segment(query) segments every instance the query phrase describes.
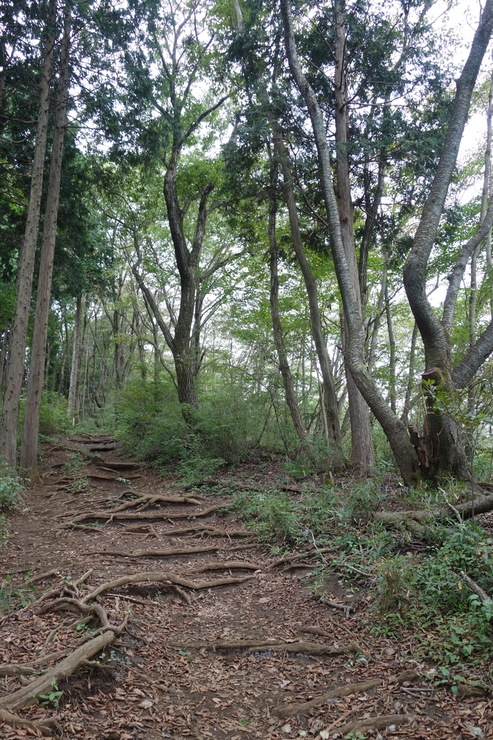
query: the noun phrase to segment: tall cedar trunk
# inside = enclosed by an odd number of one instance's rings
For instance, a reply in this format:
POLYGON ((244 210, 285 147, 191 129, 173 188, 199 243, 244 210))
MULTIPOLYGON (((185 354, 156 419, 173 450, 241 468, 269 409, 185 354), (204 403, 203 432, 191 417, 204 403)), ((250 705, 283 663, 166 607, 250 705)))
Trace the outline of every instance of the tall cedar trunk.
POLYGON ((57 4, 56 0, 50 0, 47 25, 48 33, 45 46, 40 91, 40 98, 32 172, 30 194, 25 231, 19 254, 17 280, 17 298, 9 349, 9 356, 6 383, 0 428, 0 454, 11 467, 16 465, 17 428, 23 380, 28 324, 30 308, 36 247, 38 233, 50 104, 50 91, 56 35, 56 24, 57 4))
MULTIPOLYGON (((356 306, 359 316, 358 321, 362 323, 362 313, 360 287, 354 239, 353 215, 348 154, 347 153, 349 122, 349 107, 347 95, 346 40, 344 10, 342 2, 336 0, 335 7, 336 40, 335 49, 335 95, 336 167, 336 193, 342 241, 356 306)), ((345 362, 351 429, 351 466, 356 477, 364 477, 369 474, 375 463, 375 458, 368 405, 359 391, 351 375, 348 362, 345 362)), ((345 345, 349 340, 349 330, 346 319, 344 319, 345 345)))
MULTIPOLYGON (((79 418, 79 396, 80 378, 81 356, 81 349, 82 343, 81 339, 83 320, 83 315, 85 312, 84 299, 79 295, 76 300, 76 310, 73 334, 73 341, 68 402, 68 415, 74 424, 79 418)), ((94 352, 95 350, 95 342, 94 344, 94 352)))
POLYGON ((415 318, 424 345, 426 370, 423 374, 427 411, 423 442, 427 452, 426 474, 432 479, 441 474, 453 474, 460 478, 469 478, 469 470, 459 426, 451 416, 444 412, 436 393, 450 394, 454 388, 451 365, 449 333, 436 315, 426 295, 427 264, 435 241, 449 186, 452 178, 477 76, 492 33, 493 25, 493 0, 487 0, 469 55, 457 84, 456 95, 446 134, 445 141, 430 192, 424 206, 411 251, 404 266, 404 284, 409 303, 415 318))
POLYGON ((276 234, 277 199, 275 189, 277 177, 277 167, 271 165, 271 176, 269 200, 269 218, 268 227, 270 264, 270 307, 274 338, 280 370, 284 386, 286 402, 291 416, 296 433, 300 441, 304 443, 307 438, 307 431, 301 413, 297 399, 285 345, 279 310, 278 248, 276 234))
POLYGON ((283 140, 279 125, 273 116, 269 113, 269 120, 273 134, 275 149, 280 161, 283 175, 285 196, 288 210, 293 248, 302 272, 308 299, 310 316, 310 325, 319 363, 324 389, 323 398, 325 406, 325 417, 327 421, 328 438, 334 457, 334 467, 340 467, 343 463, 343 456, 341 444, 341 433, 337 398, 330 359, 323 331, 319 305, 317 284, 309 263, 306 257, 303 246, 296 202, 293 187, 293 180, 289 164, 288 152, 283 140))
POLYGON ((26 403, 20 455, 20 467, 26 470, 31 481, 38 480, 37 463, 40 412, 45 367, 49 312, 60 190, 64 138, 66 123, 66 112, 68 100, 70 35, 71 24, 70 9, 66 5, 63 38, 61 47, 60 68, 56 103, 55 124, 50 166, 38 281, 36 307, 26 403))
POLYGON ((290 0, 281 0, 281 10, 284 26, 286 51, 290 69, 296 84, 306 103, 314 134, 317 150, 320 181, 328 219, 332 253, 347 324, 347 336, 346 359, 353 379, 384 430, 391 446, 397 463, 406 484, 413 484, 419 476, 419 459, 410 439, 405 426, 390 409, 377 386, 365 368, 364 347, 365 334, 359 307, 359 291, 355 293, 351 272, 348 265, 341 232, 337 200, 333 186, 333 175, 323 116, 315 94, 302 71, 297 52, 293 33, 290 0))

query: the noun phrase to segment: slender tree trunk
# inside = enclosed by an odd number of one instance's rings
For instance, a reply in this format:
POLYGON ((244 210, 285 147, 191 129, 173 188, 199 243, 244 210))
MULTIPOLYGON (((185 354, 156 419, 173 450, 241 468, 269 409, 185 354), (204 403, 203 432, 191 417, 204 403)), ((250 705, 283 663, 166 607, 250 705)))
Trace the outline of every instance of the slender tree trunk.
POLYGON ((37 464, 40 412, 44 376, 52 278, 59 204, 64 138, 66 123, 66 112, 68 103, 70 34, 71 28, 70 8, 66 6, 56 107, 54 135, 53 140, 40 261, 34 328, 22 440, 20 452, 20 467, 26 470, 31 482, 39 479, 37 464))
POLYGON ((271 176, 269 200, 269 218, 268 227, 270 262, 270 308, 274 339, 278 356, 279 366, 284 386, 286 401, 296 433, 300 441, 304 443, 307 438, 307 431, 301 413, 295 391, 284 340, 279 310, 278 248, 276 234, 277 199, 275 191, 277 176, 277 167, 271 165, 271 176))
MULTIPOLYGON (((362 323, 362 309, 359 277, 354 238, 353 213, 348 156, 347 152, 349 124, 349 106, 347 94, 346 39, 344 9, 343 2, 336 0, 335 7, 336 40, 335 49, 335 105, 336 157, 336 192, 341 234, 348 269, 355 301, 355 306, 359 316, 358 320, 362 323)), ((345 362, 351 430, 351 467, 356 477, 366 477, 371 471, 375 463, 375 458, 368 405, 358 389, 350 372, 349 364, 345 362)), ((344 317, 345 332, 345 345, 349 340, 349 328, 344 317)))
POLYGON ((85 303, 82 297, 78 296, 76 300, 76 309, 73 333, 73 340, 68 402, 68 415, 74 424, 79 418, 79 396, 80 378, 81 356, 81 349, 82 343, 81 339, 83 322, 83 316, 85 312, 85 303))
POLYGON ((401 418, 404 423, 408 424, 411 407, 412 392, 415 384, 414 380, 416 357, 416 346, 418 334, 418 329, 416 323, 414 323, 411 342, 409 358, 408 379, 405 396, 404 405, 401 418))
POLYGON ((29 203, 25 231, 19 255, 17 279, 17 299, 9 350, 9 359, 0 430, 0 454, 11 467, 16 465, 17 429, 21 394, 24 374, 25 354, 31 298, 36 246, 38 233, 49 115, 50 102, 49 98, 56 36, 56 24, 57 0, 50 0, 48 21, 48 36, 45 47, 40 92, 40 103, 37 124, 29 203))
POLYGON ((331 364, 323 331, 319 305, 317 284, 304 250, 299 222, 298 213, 293 187, 293 180, 289 165, 289 158, 279 125, 273 116, 269 113, 269 120, 273 134, 275 149, 279 158, 283 175, 285 196, 288 210, 293 248, 302 272, 308 299, 311 330, 318 358, 324 389, 325 412, 327 421, 329 438, 334 456, 334 466, 340 468, 343 464, 343 456, 341 444, 341 435, 338 404, 331 364))

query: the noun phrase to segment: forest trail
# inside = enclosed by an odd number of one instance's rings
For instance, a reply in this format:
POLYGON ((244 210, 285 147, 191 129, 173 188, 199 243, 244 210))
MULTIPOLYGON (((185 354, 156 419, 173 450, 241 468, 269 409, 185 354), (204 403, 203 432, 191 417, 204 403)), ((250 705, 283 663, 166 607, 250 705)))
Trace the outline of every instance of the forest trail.
MULTIPOLYGON (((222 739, 353 738, 493 738, 493 704, 483 696, 456 697, 432 683, 424 668, 412 660, 412 644, 398 645, 369 635, 364 623, 365 594, 349 595, 334 577, 325 584, 327 599, 347 609, 332 607, 314 597, 301 579, 308 569, 294 559, 276 560, 224 506, 232 501, 227 488, 189 492, 175 480, 162 478, 119 456, 111 438, 80 434, 48 449, 42 463, 42 484, 26 490, 22 509, 10 517, 1 560, 2 607, 5 614, 0 621, 0 738, 39 736, 89 740, 222 739), (59 665, 72 666, 33 697, 44 669, 55 675, 59 665), (103 653, 84 654, 97 640, 107 641, 103 653), (10 711, 32 725, 2 723, 10 711), (21 665, 37 669, 28 679, 12 667, 21 665)), ((231 485, 274 485, 275 475, 249 467, 225 475, 231 485)))

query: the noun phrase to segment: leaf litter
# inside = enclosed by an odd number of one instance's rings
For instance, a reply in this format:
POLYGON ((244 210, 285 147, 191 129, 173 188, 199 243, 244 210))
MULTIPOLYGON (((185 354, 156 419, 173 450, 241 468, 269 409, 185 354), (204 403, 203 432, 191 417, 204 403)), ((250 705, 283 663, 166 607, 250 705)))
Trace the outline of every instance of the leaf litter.
MULTIPOLYGON (((132 463, 118 459, 114 444, 91 435, 80 435, 51 449, 44 461, 44 484, 24 492, 25 510, 12 515, 2 553, 2 613, 0 620, 0 738, 48 737, 87 740, 140 740, 200 738, 276 740, 305 737, 323 740, 348 737, 451 740, 456 738, 493 737, 493 703, 488 695, 459 698, 432 683, 412 658, 410 645, 398 645, 367 634, 363 606, 350 612, 328 606, 310 595, 290 569, 282 571, 287 559, 272 558, 261 544, 248 541, 249 532, 221 507, 228 503, 202 489, 200 497, 185 496, 175 480, 162 481, 151 471, 143 471, 129 491, 127 482, 95 477, 99 465, 115 469, 132 463), (98 448, 97 460, 88 455, 82 472, 92 483, 81 492, 56 487, 72 445, 89 452, 98 448), (238 546, 238 536, 252 546, 238 546), (105 646, 92 653, 99 641, 105 646)), ((238 469, 228 484, 248 488, 251 471, 238 469)))

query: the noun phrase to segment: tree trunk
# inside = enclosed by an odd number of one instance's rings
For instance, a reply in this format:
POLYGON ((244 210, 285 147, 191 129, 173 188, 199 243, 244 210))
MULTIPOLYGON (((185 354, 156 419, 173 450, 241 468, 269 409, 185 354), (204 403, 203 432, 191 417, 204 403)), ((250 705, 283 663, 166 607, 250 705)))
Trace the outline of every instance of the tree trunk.
POLYGON ((57 9, 57 0, 51 0, 47 25, 48 37, 45 45, 43 66, 40 90, 40 99, 28 210, 25 231, 19 254, 17 285, 17 299, 9 349, 9 358, 0 430, 0 455, 13 467, 16 463, 17 427, 24 372, 25 356, 33 277, 36 246, 38 233, 50 104, 50 90, 56 34, 55 26, 57 9))
POLYGON ((364 347, 364 329, 359 308, 359 296, 355 291, 351 272, 348 265, 342 237, 337 201, 333 187, 333 175, 323 116, 315 94, 302 71, 297 52, 293 33, 290 0, 281 0, 281 9, 284 27, 286 52, 292 75, 306 103, 314 134, 317 150, 321 186, 327 213, 332 252, 347 325, 347 335, 346 360, 354 381, 381 425, 391 445, 398 466, 406 484, 411 485, 420 477, 418 456, 410 440, 406 427, 395 415, 386 402, 375 383, 365 368, 364 347))
MULTIPOLYGON (((336 168, 336 193, 341 235, 348 269, 355 301, 355 307, 358 312, 358 322, 362 324, 362 312, 360 286, 354 238, 353 219, 353 210, 350 181, 349 162, 347 152, 349 124, 349 106, 347 94, 346 44, 345 21, 343 4, 340 0, 336 0, 335 7, 336 40, 335 47, 335 94, 336 168)), ((368 405, 359 391, 351 375, 349 365, 345 362, 351 430, 351 465, 354 475, 359 478, 366 477, 371 471, 375 463, 375 458, 368 405)), ((345 334, 345 343, 349 342, 349 329, 344 316, 345 334)))
POLYGON ((423 378, 432 384, 433 394, 425 387, 427 413, 424 434, 426 448, 430 457, 428 475, 432 478, 440 474, 452 474, 462 478, 470 477, 459 426, 455 420, 440 407, 439 394, 449 395, 454 387, 452 376, 449 333, 436 315, 426 295, 427 265, 436 236, 443 211, 448 190, 453 174, 477 76, 492 33, 493 23, 493 0, 487 0, 467 59, 457 84, 456 94, 441 155, 430 191, 424 206, 411 251, 404 266, 404 284, 408 300, 424 344, 426 369, 423 378))
POLYGON ((71 18, 68 4, 65 9, 64 32, 61 48, 60 69, 57 95, 54 132, 41 251, 35 317, 23 432, 20 453, 20 467, 25 469, 32 482, 38 480, 37 462, 40 413, 42 391, 44 380, 49 313, 60 190, 64 139, 68 98, 71 18))
POLYGON ((274 339, 278 356, 279 366, 284 386, 286 402, 289 410, 298 439, 303 443, 307 438, 307 431, 301 413, 295 391, 287 354, 285 347, 283 334, 279 311, 278 249, 276 233, 277 200, 275 190, 277 175, 277 167, 271 165, 271 177, 269 199, 269 220, 268 227, 270 264, 270 308, 274 339))
POLYGON ((80 378, 81 356, 81 348, 82 344, 81 340, 83 320, 83 316, 85 312, 85 303, 82 297, 78 296, 76 300, 76 310, 73 334, 73 338, 72 357, 70 374, 68 404, 68 415, 74 424, 79 418, 79 396, 80 378))
POLYGON ((333 465, 337 468, 343 466, 343 456, 341 444, 342 439, 341 435, 338 404, 331 364, 323 331, 319 305, 317 284, 304 250, 303 246, 296 202, 294 194, 292 174, 290 170, 288 153, 282 137, 281 130, 273 115, 269 113, 269 120, 273 134, 275 149, 280 161, 283 175, 285 196, 288 210, 293 248, 302 272, 308 299, 310 318, 310 325, 319 363, 324 389, 325 414, 328 426, 328 437, 334 457, 333 465))

